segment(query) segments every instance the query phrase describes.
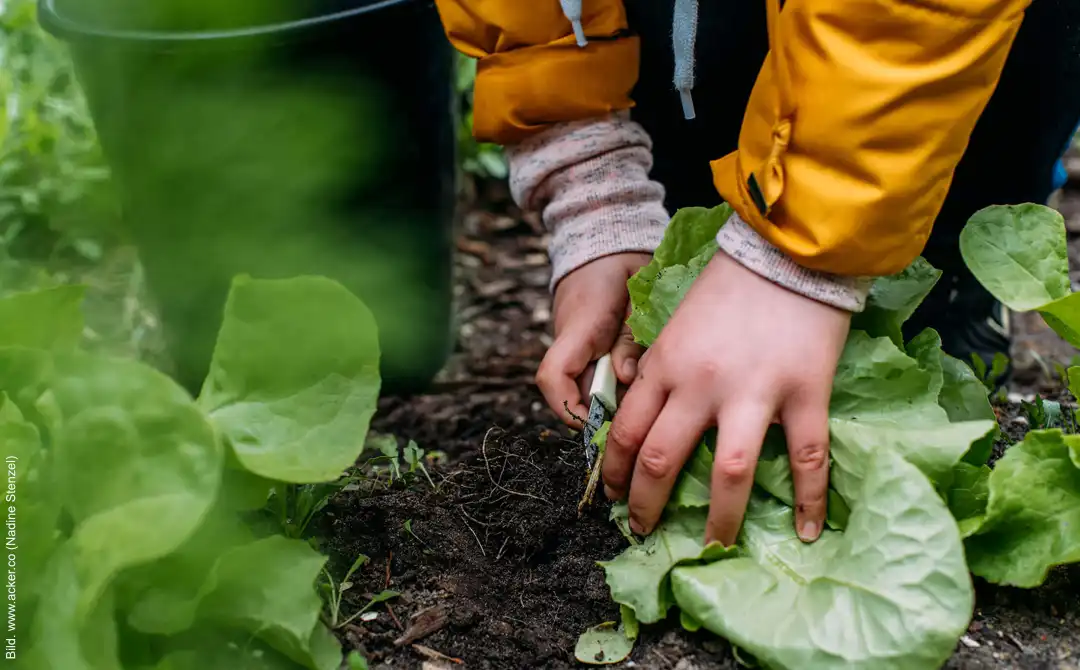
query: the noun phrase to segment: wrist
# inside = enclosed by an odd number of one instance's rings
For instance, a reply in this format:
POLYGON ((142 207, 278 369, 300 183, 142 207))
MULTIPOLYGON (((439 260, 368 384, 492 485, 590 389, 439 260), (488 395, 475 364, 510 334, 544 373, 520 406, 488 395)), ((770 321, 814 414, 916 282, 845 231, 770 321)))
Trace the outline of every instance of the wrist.
POLYGON ((721 228, 717 235, 717 240, 720 250, 753 272, 795 293, 849 312, 860 312, 864 310, 872 279, 867 277, 852 277, 821 272, 801 266, 760 235, 736 213, 721 228))

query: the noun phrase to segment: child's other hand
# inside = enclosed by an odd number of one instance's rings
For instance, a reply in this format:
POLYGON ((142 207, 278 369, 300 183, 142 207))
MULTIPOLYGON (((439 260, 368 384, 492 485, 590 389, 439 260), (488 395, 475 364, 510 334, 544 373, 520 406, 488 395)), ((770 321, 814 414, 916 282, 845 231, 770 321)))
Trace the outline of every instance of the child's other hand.
POLYGON ((537 372, 536 381, 550 407, 571 427, 580 428, 581 424, 566 412, 566 406, 575 416, 584 417, 589 413, 586 400, 588 374, 594 362, 606 353, 611 352, 615 371, 620 382, 627 385, 637 376, 637 360, 642 352, 625 324, 629 306, 627 280, 651 259, 651 253, 619 253, 599 258, 571 272, 557 284, 554 295, 554 317, 555 341, 546 354, 537 372))
POLYGON ((638 377, 625 395, 609 432, 603 474, 608 498, 628 498, 631 524, 636 532, 649 534, 656 526, 680 471, 708 427, 718 426, 718 440, 713 468, 707 538, 731 545, 736 540, 746 509, 764 436, 774 419, 783 425, 789 446, 795 495, 796 529, 802 539, 812 542, 820 534, 826 515, 829 440, 828 412, 833 376, 849 329, 850 313, 796 294, 750 271, 722 252, 717 254, 696 281, 641 363, 638 377))

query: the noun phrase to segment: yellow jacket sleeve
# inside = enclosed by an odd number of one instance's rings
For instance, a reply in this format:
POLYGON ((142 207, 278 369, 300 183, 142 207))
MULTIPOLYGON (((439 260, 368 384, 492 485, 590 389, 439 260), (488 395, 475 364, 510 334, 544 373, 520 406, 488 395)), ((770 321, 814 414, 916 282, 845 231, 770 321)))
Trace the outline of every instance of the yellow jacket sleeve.
POLYGON ((837 274, 876 276, 899 272, 922 251, 975 124, 994 89, 1029 0, 787 0, 780 12, 777 0, 769 0, 770 51, 747 106, 737 151, 713 163, 714 182, 721 195, 763 236, 804 267, 837 274))
POLYGON ((594 117, 631 107, 630 92, 637 80, 639 51, 637 38, 629 35, 625 11, 621 0, 587 0, 583 4, 582 24, 589 43, 584 47, 578 47, 570 22, 565 18, 558 0, 435 0, 443 25, 452 45, 466 55, 479 59, 474 92, 474 135, 481 141, 509 144, 517 143, 551 124, 594 117))

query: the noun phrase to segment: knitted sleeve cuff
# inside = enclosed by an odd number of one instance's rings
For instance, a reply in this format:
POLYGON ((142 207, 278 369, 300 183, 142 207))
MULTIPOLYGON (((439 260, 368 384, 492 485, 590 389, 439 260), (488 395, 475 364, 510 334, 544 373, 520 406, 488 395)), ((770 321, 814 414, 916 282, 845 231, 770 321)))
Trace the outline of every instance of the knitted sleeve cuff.
POLYGON ((652 166, 651 140, 645 130, 624 112, 593 120, 559 124, 507 150, 510 168, 510 184, 513 197, 523 209, 539 211, 551 237, 549 252, 553 268, 551 287, 572 271, 600 257, 623 252, 653 252, 660 242, 670 217, 664 207, 664 187, 647 176, 652 166))
POLYGON ((760 235, 736 213, 721 228, 717 235, 717 242, 721 250, 755 273, 801 295, 850 312, 861 312, 865 306, 872 278, 840 276, 811 270, 799 265, 760 235))

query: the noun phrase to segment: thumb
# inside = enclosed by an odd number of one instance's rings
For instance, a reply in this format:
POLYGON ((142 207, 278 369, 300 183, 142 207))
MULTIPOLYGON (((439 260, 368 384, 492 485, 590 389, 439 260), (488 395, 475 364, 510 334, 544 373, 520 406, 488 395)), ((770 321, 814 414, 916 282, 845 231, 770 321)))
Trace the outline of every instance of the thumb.
POLYGON ((635 342, 629 326, 624 322, 611 350, 613 366, 618 380, 623 384, 629 386, 637 376, 638 360, 644 352, 644 348, 635 342))

